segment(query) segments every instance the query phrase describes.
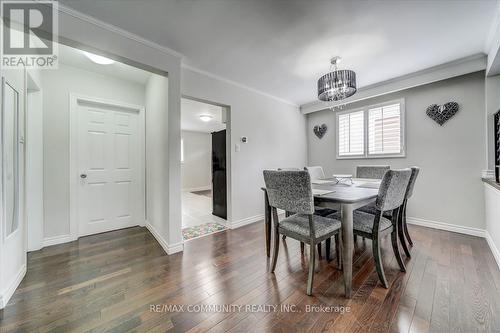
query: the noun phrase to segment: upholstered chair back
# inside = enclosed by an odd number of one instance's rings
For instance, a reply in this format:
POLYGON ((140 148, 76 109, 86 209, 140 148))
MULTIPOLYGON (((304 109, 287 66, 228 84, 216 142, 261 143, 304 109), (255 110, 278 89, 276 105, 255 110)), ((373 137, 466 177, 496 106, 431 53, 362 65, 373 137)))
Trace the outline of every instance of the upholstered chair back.
POLYGON ((405 199, 407 199, 411 197, 412 196, 415 183, 420 170, 419 167, 411 167, 412 173, 410 178, 409 183, 406 194, 405 199))
POLYGON ((324 179, 325 177, 325 175, 322 167, 320 166, 311 166, 309 167, 305 167, 304 169, 308 171, 311 177, 311 179, 324 179))
POLYGON ((269 202, 270 206, 289 211, 304 214, 314 214, 314 202, 311 183, 311 177, 307 171, 285 171, 263 170, 264 178, 269 202))
POLYGON ((356 171, 356 178, 377 179, 382 179, 386 171, 390 169, 390 166, 386 165, 376 165, 372 166, 366 165, 360 165, 362 166, 357 166, 356 171))
POLYGON ((382 179, 377 199, 375 204, 376 208, 382 211, 387 211, 395 209, 401 206, 405 198, 406 193, 410 178, 412 173, 411 169, 403 169, 399 170, 390 170, 386 171, 382 179))

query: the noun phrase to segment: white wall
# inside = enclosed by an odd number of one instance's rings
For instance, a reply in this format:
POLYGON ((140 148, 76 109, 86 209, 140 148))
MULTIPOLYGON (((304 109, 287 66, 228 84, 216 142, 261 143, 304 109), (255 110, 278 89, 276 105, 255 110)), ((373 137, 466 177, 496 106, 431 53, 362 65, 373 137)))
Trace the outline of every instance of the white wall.
POLYGON ((489 184, 484 183, 484 188, 485 201, 486 233, 486 237, 492 251, 499 266, 500 267, 500 199, 500 189, 496 188, 489 184))
POLYGON ((232 182, 231 187, 231 211, 228 211, 228 219, 233 226, 262 218, 264 208, 263 203, 263 195, 260 188, 263 184, 262 171, 267 168, 290 167, 294 166, 301 167, 305 165, 306 159, 306 126, 305 118, 297 107, 216 78, 183 68, 182 72, 181 89, 183 95, 230 106, 231 163, 232 182), (246 145, 239 142, 241 136, 247 136, 249 141, 246 145), (240 144, 241 151, 235 152, 235 144, 240 144))
POLYGON ((26 115, 26 207, 27 233, 28 251, 39 250, 43 245, 43 176, 43 93, 41 90, 41 70, 30 69, 27 75, 27 87, 28 87, 26 115))
POLYGON ((320 165, 324 167, 326 174, 339 173, 354 173, 357 164, 387 164, 395 168, 401 168, 416 165, 422 168, 413 196, 409 202, 408 216, 425 220, 483 229, 485 228, 484 217, 483 188, 480 179, 482 170, 486 167, 484 130, 485 132, 484 72, 478 72, 378 97, 352 104, 346 110, 401 98, 405 98, 406 110, 406 144, 407 150, 405 158, 340 160, 336 159, 335 113, 329 110, 308 114, 308 129, 309 165, 320 165), (460 111, 442 127, 426 116, 426 108, 431 104, 441 104, 454 100, 459 103, 460 111), (325 123, 330 127, 328 133, 320 141, 313 133, 312 126, 325 123))
POLYGON ((139 105, 144 105, 144 87, 138 84, 59 64, 59 69, 42 71, 43 104, 44 112, 43 120, 44 144, 44 238, 48 238, 70 234, 69 207, 69 94, 74 93, 92 97, 104 98, 139 105))
POLYGON ((184 151, 184 161, 181 165, 182 189, 188 191, 207 189, 211 188, 211 154, 212 150, 211 143, 212 138, 210 133, 206 133, 189 131, 181 131, 181 136, 183 141, 184 151))
POLYGON ((168 120, 168 97, 165 93, 168 89, 168 79, 157 75, 152 75, 146 85, 145 95, 146 115, 146 217, 147 221, 160 236, 164 237, 168 230, 165 225, 165 221, 168 221, 168 207, 164 203, 168 201, 168 160, 166 155, 158 154, 163 150, 169 150, 167 145, 168 139, 167 134, 163 129, 168 120))

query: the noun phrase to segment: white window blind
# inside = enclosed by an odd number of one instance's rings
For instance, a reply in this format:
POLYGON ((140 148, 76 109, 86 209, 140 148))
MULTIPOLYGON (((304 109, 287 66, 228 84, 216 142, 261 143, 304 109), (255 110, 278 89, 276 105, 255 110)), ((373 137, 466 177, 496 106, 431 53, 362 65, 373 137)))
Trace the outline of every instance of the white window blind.
POLYGON ((381 104, 373 105, 352 111, 347 111, 337 112, 336 118, 337 120, 337 158, 341 159, 346 158, 367 158, 396 157, 405 157, 404 115, 405 111, 404 100, 402 99, 381 104))
POLYGON ((399 103, 368 109, 368 155, 397 154, 401 153, 401 116, 400 103, 399 103))
POLYGON ((349 156, 364 155, 364 110, 338 115, 338 156, 349 156))

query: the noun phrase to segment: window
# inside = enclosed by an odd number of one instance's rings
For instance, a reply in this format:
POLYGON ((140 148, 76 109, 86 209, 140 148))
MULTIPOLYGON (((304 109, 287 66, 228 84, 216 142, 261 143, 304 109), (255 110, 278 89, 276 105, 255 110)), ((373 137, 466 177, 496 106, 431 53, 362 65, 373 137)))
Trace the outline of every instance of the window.
POLYGON ((337 122, 337 159, 350 158, 368 158, 391 157, 401 157, 405 156, 404 143, 404 100, 399 100, 376 105, 368 106, 362 109, 350 111, 337 112, 336 116, 337 122))

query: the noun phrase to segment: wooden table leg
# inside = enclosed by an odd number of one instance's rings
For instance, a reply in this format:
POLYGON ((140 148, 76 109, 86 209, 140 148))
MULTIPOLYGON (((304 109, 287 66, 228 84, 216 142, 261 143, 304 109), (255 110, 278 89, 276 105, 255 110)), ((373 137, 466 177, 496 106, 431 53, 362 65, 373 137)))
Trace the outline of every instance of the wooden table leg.
POLYGON ((268 198, 266 192, 264 192, 265 202, 265 219, 264 217, 265 223, 265 227, 266 247, 266 253, 267 257, 270 257, 271 236, 271 210, 269 204, 268 198))
POLYGON ((346 298, 351 298, 352 290, 352 266, 354 242, 353 239, 353 206, 350 204, 342 204, 341 207, 342 238, 342 243, 343 247, 342 252, 342 256, 343 264, 342 262, 345 288, 345 294, 346 298))

